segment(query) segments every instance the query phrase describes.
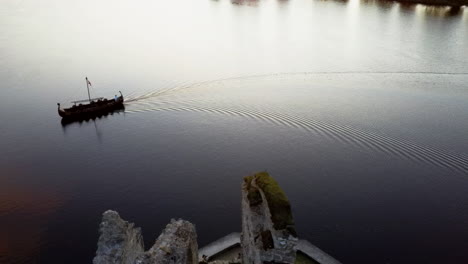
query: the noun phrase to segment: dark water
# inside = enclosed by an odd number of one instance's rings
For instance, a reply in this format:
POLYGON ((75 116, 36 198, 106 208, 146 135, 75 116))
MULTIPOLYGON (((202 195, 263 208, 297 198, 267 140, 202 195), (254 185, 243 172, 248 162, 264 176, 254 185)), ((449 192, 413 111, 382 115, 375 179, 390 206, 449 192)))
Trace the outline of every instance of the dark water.
POLYGON ((171 218, 183 218, 196 223, 200 246, 231 232, 240 230, 240 185, 242 176, 266 169, 278 180, 291 200, 299 235, 315 244, 344 263, 468 263, 468 9, 453 13, 448 9, 370 1, 209 1, 30 1, 4 0, 0 9, 0 263, 90 263, 96 249, 97 230, 102 212, 108 209, 118 210, 122 217, 142 227, 146 245, 150 245, 171 218), (127 98, 126 110, 100 119, 62 126, 56 111, 56 104, 86 97, 84 76, 93 82, 92 95, 112 97, 120 89, 127 98))

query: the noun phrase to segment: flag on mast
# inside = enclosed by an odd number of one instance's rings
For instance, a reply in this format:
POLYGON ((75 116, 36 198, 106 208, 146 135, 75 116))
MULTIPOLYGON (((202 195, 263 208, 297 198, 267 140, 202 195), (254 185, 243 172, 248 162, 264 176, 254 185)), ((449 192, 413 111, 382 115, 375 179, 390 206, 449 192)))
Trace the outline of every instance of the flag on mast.
POLYGON ((87 84, 90 84, 88 85, 92 86, 91 82, 89 81, 87 77, 86 78, 87 84))

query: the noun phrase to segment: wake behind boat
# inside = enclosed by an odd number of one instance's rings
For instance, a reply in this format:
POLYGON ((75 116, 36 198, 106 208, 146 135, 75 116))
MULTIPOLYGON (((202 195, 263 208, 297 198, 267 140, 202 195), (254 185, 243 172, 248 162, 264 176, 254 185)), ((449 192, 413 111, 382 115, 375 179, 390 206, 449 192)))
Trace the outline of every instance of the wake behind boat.
POLYGON ((116 96, 112 99, 108 99, 103 97, 95 98, 90 98, 89 86, 91 86, 91 83, 86 76, 86 81, 88 93, 88 99, 84 100, 73 101, 73 106, 65 109, 61 108, 60 103, 57 103, 58 107, 58 113, 63 119, 70 120, 75 120, 86 119, 95 117, 106 114, 113 111, 125 108, 123 104, 124 100, 122 93, 119 90, 120 96, 116 96))

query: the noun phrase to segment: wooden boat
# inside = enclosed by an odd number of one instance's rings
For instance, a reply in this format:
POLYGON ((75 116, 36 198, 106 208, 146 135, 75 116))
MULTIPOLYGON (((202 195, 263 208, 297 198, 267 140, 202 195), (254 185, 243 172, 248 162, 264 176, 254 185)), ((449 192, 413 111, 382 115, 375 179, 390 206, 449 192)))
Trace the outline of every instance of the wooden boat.
POLYGON ((116 96, 112 99, 108 99, 101 97, 91 99, 89 91, 89 87, 91 84, 86 76, 86 80, 88 92, 88 99, 86 100, 73 101, 74 105, 72 107, 63 109, 60 105, 60 103, 57 103, 58 107, 58 114, 64 119, 71 120, 75 120, 86 119, 95 117, 106 114, 113 111, 124 108, 124 98, 121 92, 119 90, 120 96, 116 96))

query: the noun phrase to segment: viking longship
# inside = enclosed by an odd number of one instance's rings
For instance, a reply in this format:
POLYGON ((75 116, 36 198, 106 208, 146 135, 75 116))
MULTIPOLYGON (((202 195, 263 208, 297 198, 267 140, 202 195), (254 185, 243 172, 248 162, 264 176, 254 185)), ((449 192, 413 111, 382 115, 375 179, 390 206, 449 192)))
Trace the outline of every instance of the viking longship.
POLYGON ((88 93, 88 99, 84 100, 73 101, 73 106, 65 109, 61 108, 60 103, 57 103, 58 107, 58 114, 64 119, 71 120, 75 120, 86 119, 95 117, 109 113, 116 110, 124 108, 124 99, 122 94, 119 90, 120 96, 116 95, 113 99, 109 99, 102 97, 95 98, 91 98, 89 88, 91 85, 91 83, 86 76, 86 82, 88 93))

